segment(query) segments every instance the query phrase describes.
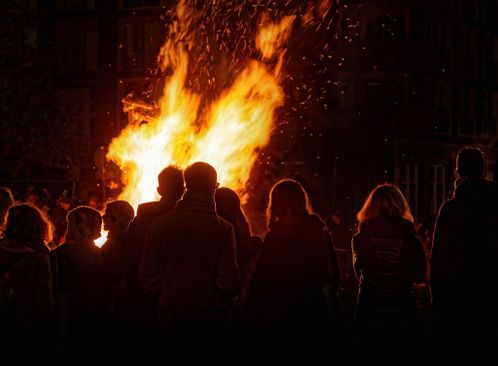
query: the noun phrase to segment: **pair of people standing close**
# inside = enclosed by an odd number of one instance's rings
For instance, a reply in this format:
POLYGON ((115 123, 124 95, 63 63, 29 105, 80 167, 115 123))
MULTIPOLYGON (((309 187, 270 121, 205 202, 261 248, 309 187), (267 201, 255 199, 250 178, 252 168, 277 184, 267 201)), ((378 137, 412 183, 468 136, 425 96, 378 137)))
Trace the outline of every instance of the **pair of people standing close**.
MULTIPOLYGON (((432 296, 433 311, 436 317, 436 334, 440 336, 438 344, 452 347, 460 345, 468 346, 477 344, 483 346, 496 339, 498 324, 497 297, 493 289, 498 279, 498 184, 484 179, 485 158, 479 148, 463 148, 458 152, 455 173, 455 188, 453 197, 441 206, 435 225, 429 276, 432 296)), ((412 294, 412 284, 423 280, 426 266, 421 244, 415 233, 412 217, 407 202, 397 187, 387 184, 379 186, 371 192, 358 216, 359 230, 352 242, 354 269, 360 281, 357 310, 357 323, 361 339, 367 342, 383 341, 386 337, 399 343, 417 335, 415 299, 412 294)))

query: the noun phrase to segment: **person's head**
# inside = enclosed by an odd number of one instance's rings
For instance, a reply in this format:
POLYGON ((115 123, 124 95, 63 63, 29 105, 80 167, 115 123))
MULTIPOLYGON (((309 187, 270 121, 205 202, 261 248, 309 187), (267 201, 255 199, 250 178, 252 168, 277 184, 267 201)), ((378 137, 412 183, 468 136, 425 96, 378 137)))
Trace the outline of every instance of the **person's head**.
POLYGON ((93 195, 88 198, 88 206, 97 210, 101 209, 100 208, 100 200, 98 196, 94 195, 93 195))
POLYGON ((312 212, 312 210, 307 193, 299 182, 291 179, 286 179, 280 181, 274 185, 270 192, 269 202, 267 209, 267 217, 269 226, 277 222, 290 220, 312 212))
POLYGON ((37 205, 39 200, 39 196, 33 191, 28 191, 26 195, 25 196, 25 202, 32 205, 37 205))
POLYGON ((60 207, 66 211, 69 211, 71 205, 71 201, 68 197, 62 196, 60 198, 59 196, 58 203, 59 207, 60 207))
POLYGON ((41 243, 48 244, 52 239, 53 227, 51 223, 47 218, 43 212, 36 207, 32 205, 24 203, 10 207, 8 212, 7 221, 5 227, 4 236, 7 240, 8 238, 17 239, 30 243, 41 243))
POLYGON ((8 210, 14 203, 14 198, 12 193, 10 189, 6 187, 0 187, 0 228, 1 228, 5 221, 8 210))
POLYGON ((174 166, 168 166, 161 171, 158 176, 158 185, 157 190, 158 194, 162 197, 166 197, 169 199, 177 201, 180 200, 185 190, 185 184, 183 174, 181 170, 174 166))
POLYGON ((394 184, 385 184, 379 185, 371 191, 362 208, 357 214, 357 218, 360 223, 374 220, 380 218, 403 218, 413 223, 414 221, 410 208, 402 192, 394 184))
POLYGON ((334 225, 340 225, 342 222, 342 216, 340 210, 336 210, 332 213, 331 217, 331 220, 334 225))
POLYGON ((196 162, 191 165, 186 169, 184 174, 185 178, 186 188, 188 192, 193 192, 201 194, 210 196, 214 196, 214 194, 218 184, 217 181, 217 175, 216 171, 212 166, 207 163, 203 162, 196 162))
POLYGON ((457 179, 461 178, 465 178, 475 176, 481 177, 484 176, 484 165, 485 161, 483 152, 479 148, 473 147, 465 147, 459 151, 456 160, 456 164, 455 175, 457 179))
POLYGON ((98 211, 88 206, 78 206, 70 211, 67 216, 67 227, 66 240, 73 240, 77 241, 82 240, 94 240, 100 237, 102 222, 102 217, 98 211))
POLYGON ((236 235, 241 235, 250 236, 250 231, 249 226, 240 206, 240 200, 236 192, 227 187, 221 187, 216 190, 215 194, 216 210, 218 215, 233 225, 236 235))
POLYGON ((114 230, 125 230, 130 222, 134 216, 134 210, 132 206, 126 201, 122 200, 116 200, 106 204, 105 212, 103 216, 104 229, 109 231, 114 230))

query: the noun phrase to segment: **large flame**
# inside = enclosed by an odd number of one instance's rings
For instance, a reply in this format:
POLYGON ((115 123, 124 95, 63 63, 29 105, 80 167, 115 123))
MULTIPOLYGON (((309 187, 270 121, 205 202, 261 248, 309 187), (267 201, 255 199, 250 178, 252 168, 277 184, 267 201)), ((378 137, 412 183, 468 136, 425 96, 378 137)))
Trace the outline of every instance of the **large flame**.
POLYGON ((181 0, 176 9, 176 20, 169 27, 169 37, 161 48, 159 62, 163 70, 171 69, 173 73, 165 83, 163 95, 157 106, 159 111, 153 118, 143 110, 151 110, 150 106, 126 100, 125 109, 132 116, 130 124, 111 143, 107 157, 119 165, 123 173, 123 183, 125 187, 119 197, 129 202, 136 208, 140 203, 156 199, 157 174, 166 166, 172 164, 183 168, 196 161, 207 161, 217 170, 220 183, 237 191, 241 196, 245 196, 245 187, 259 150, 268 143, 272 130, 275 109, 283 104, 284 94, 279 82, 284 42, 288 39, 295 16, 286 16, 278 23, 269 22, 265 16, 261 19, 259 31, 255 41, 257 49, 261 52, 263 61, 251 59, 228 89, 221 93, 220 97, 209 105, 201 115, 200 110, 201 96, 186 88, 189 58, 188 51, 194 38, 186 31, 200 15, 181 0), (274 59, 273 66, 267 66, 274 59))

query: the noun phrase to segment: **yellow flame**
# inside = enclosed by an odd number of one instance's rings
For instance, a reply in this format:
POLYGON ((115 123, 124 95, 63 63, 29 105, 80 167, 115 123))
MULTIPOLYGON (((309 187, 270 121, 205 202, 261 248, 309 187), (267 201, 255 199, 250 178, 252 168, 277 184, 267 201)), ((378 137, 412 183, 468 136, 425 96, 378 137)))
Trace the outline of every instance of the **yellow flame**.
POLYGON ((231 188, 244 195, 245 187, 259 150, 268 143, 273 127, 274 110, 283 104, 284 94, 279 81, 283 42, 287 41, 295 16, 288 16, 276 24, 265 21, 256 39, 256 43, 265 61, 277 56, 277 64, 271 69, 261 61, 251 60, 229 88, 223 92, 217 100, 207 107, 205 116, 198 115, 201 96, 187 89, 185 83, 187 77, 189 44, 195 37, 189 37, 186 30, 198 14, 181 1, 177 8, 177 20, 169 27, 169 37, 161 48, 159 60, 164 70, 171 68, 174 72, 165 83, 163 96, 156 106, 159 110, 156 118, 147 118, 147 123, 130 123, 111 143, 107 157, 119 165, 123 173, 125 187, 119 198, 129 201, 135 208, 142 202, 156 199, 157 174, 167 165, 173 164, 183 168, 196 161, 205 161, 214 166, 218 173, 220 183, 231 188))

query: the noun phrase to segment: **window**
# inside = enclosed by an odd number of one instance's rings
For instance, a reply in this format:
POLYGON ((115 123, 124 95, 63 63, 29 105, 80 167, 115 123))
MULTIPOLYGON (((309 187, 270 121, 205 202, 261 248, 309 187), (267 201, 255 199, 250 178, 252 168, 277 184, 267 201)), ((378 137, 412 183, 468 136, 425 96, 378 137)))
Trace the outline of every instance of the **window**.
POLYGON ((356 95, 355 80, 346 80, 338 83, 336 87, 337 89, 338 102, 341 107, 351 107, 356 105, 356 95))
POLYGON ((74 89, 67 89, 62 91, 63 99, 63 107, 69 118, 71 124, 71 128, 78 137, 80 152, 83 155, 90 154, 91 118, 91 90, 87 88, 74 89))
POLYGON ((458 132, 459 136, 466 137, 474 137, 476 134, 476 93, 474 88, 465 89, 464 87, 460 87, 458 94, 458 102, 457 106, 458 132))
POLYGON ((495 45, 494 38, 489 35, 490 34, 485 34, 481 40, 482 44, 480 48, 480 52, 481 54, 480 58, 481 66, 481 70, 482 70, 480 74, 484 79, 495 80, 497 75, 496 72, 496 64, 494 59, 495 53, 495 45))
POLYGON ((427 195, 428 205, 428 215, 434 214, 438 212, 439 208, 446 199, 446 167, 441 164, 433 164, 428 167, 427 195))
POLYGON ((404 89, 402 81, 367 81, 364 85, 364 97, 363 101, 366 106, 376 107, 395 106, 403 103, 404 97, 404 89))
POLYGON ((480 100, 482 104, 481 117, 478 124, 477 129, 477 133, 479 137, 496 137, 496 128, 498 121, 498 93, 486 90, 485 89, 482 93, 480 100))
POLYGON ((397 16, 392 16, 388 14, 386 15, 382 15, 374 19, 367 19, 367 38, 374 39, 386 39, 399 40, 405 38, 405 18, 403 15, 397 16))
POLYGON ((74 18, 72 19, 59 20, 57 23, 57 42, 59 50, 59 65, 62 71, 80 71, 87 70, 92 71, 97 70, 98 62, 99 34, 97 26, 97 21, 93 19, 74 18))
POLYGON ((400 165, 399 178, 399 186, 401 190, 405 196, 412 212, 413 217, 416 218, 418 210, 418 166, 416 163, 406 162, 402 162, 400 165))
POLYGON ((464 67, 464 72, 467 77, 477 77, 477 67, 478 43, 477 30, 470 27, 464 27, 461 29, 462 49, 462 55, 464 67))
POLYGON ((448 135, 451 134, 451 87, 449 83, 444 81, 428 79, 425 82, 425 94, 426 98, 425 105, 430 112, 431 110, 431 121, 435 133, 448 135))
POLYGON ((119 22, 119 36, 118 63, 120 70, 129 70, 144 69, 152 66, 156 61, 158 53, 164 39, 165 29, 158 20, 144 18, 139 20, 135 19, 126 19, 119 22))

